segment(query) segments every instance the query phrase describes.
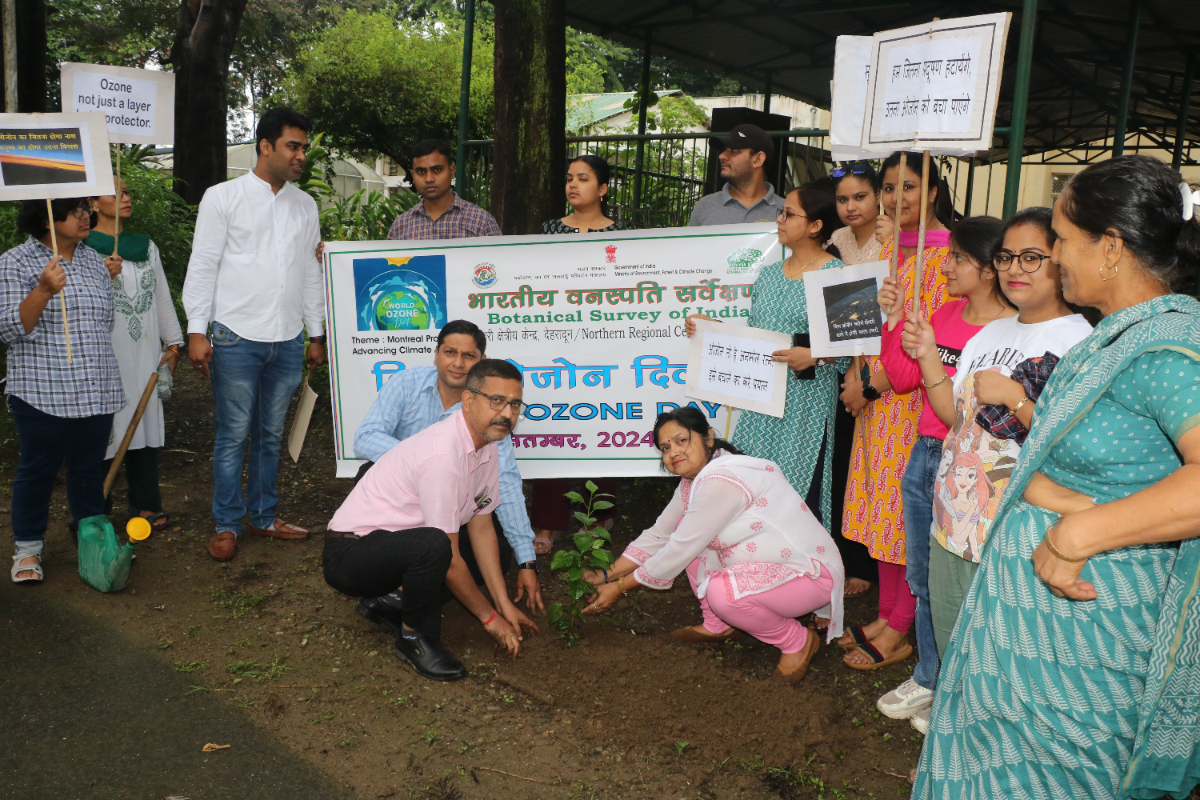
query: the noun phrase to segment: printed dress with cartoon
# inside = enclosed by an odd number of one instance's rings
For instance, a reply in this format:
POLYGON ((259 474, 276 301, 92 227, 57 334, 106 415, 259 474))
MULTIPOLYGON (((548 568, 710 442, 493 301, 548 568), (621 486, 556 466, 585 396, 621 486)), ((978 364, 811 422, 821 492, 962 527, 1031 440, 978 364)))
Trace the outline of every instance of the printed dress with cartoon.
POLYGON ((632 577, 642 585, 659 590, 670 588, 676 576, 694 567, 695 594, 702 602, 717 580, 728 588, 731 602, 765 593, 798 579, 817 579, 826 574, 833 579, 826 606, 812 609, 820 617, 830 619, 828 640, 841 636, 844 572, 838 549, 828 533, 773 462, 720 450, 693 480, 681 479, 672 499, 657 520, 624 550, 623 556, 639 565, 632 577))
POLYGON ((934 515, 931 532, 942 547, 966 560, 977 563, 996 514, 1004 488, 1012 474, 1020 454, 1021 445, 1016 440, 996 437, 977 421, 981 406, 975 399, 975 376, 982 371, 996 371, 1008 378, 1019 364, 1047 353, 1061 358, 1075 344, 1091 333, 1091 327, 1081 315, 1070 315, 1039 323, 1021 324, 1015 316, 991 322, 967 342, 959 358, 959 368, 953 379, 956 418, 945 440, 934 490, 934 515))

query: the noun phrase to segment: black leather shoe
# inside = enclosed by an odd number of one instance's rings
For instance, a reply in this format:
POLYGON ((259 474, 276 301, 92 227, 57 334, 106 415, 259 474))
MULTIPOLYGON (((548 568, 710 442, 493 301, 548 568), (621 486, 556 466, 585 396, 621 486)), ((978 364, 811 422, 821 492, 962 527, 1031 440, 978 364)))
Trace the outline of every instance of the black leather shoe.
POLYGON ((374 598, 368 597, 361 598, 356 610, 362 617, 373 623, 384 625, 397 634, 401 634, 402 607, 400 599, 395 596, 398 592, 392 594, 374 598))
POLYGON ((436 640, 414 631, 406 631, 397 637, 394 648, 394 654, 401 660, 412 666, 420 676, 438 681, 454 681, 467 676, 468 672, 459 660, 436 640))

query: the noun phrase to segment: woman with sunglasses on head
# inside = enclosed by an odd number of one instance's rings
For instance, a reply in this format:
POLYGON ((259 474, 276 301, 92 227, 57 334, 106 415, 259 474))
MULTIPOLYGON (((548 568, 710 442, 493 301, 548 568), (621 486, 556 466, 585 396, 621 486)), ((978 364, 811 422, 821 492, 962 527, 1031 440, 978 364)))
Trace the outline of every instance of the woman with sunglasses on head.
POLYGON ((670 638, 687 643, 708 643, 738 640, 746 633, 781 650, 781 657, 773 676, 795 685, 804 677, 819 646, 819 635, 796 620, 812 612, 828 621, 830 637, 839 634, 842 622, 842 564, 830 537, 774 462, 742 454, 737 448, 716 437, 703 412, 687 406, 659 415, 654 426, 654 438, 666 470, 681 478, 671 500, 653 525, 632 542, 610 569, 585 573, 585 578, 598 588, 583 613, 600 614, 631 590, 642 587, 668 591, 679 573, 685 573, 700 604, 703 624, 674 630, 670 638))
POLYGON ((43 581, 42 558, 52 490, 60 467, 66 462, 66 491, 75 528, 81 519, 104 513, 102 462, 111 431, 113 414, 127 403, 111 341, 114 318, 112 280, 122 272, 120 257, 105 257, 85 244, 92 225, 87 198, 52 200, 50 215, 45 201, 25 201, 17 220, 18 229, 29 236, 25 242, 0 256, 0 340, 8 345, 6 391, 9 410, 16 424, 20 455, 12 489, 11 523, 16 547, 11 575, 14 584, 43 581))
MULTIPOLYGON (((872 165, 863 160, 835 168, 831 173, 838 215, 845 226, 834 231, 831 240, 838 249, 845 264, 853 265, 878 261, 882 244, 891 235, 890 219, 879 214, 880 179, 872 165)), ((866 545, 842 535, 845 497, 853 447, 855 418, 842 403, 835 405, 831 520, 831 532, 838 544, 846 571, 846 597, 855 597, 867 593, 878 580, 878 567, 866 545)), ((862 359, 852 358, 847 372, 839 377, 838 384, 860 382, 862 359)))
POLYGON ((880 178, 869 162, 859 161, 835 168, 831 173, 839 218, 845 226, 833 233, 832 240, 847 265, 866 263, 880 260, 881 246, 891 233, 881 236, 877 230, 880 202, 880 178))
MULTIPOLYGON (((981 562, 951 635, 912 796, 921 800, 955 796, 992 800, 1022 796, 1114 798, 1186 797, 1200 781, 1197 741, 1200 684, 1195 655, 1200 619, 1196 585, 1200 559, 1200 305, 1190 295, 1200 263, 1200 193, 1181 181, 1180 173, 1150 156, 1132 155, 1101 162, 1077 173, 1054 207, 1052 225, 1056 237, 1050 265, 1060 270, 1065 300, 1103 314, 1093 332, 1063 355, 1038 398, 1032 425, 995 516, 981 562)), ((1005 251, 1018 254, 1026 247, 1006 241, 1005 251)))
MULTIPOLYGON (((877 619, 867 625, 850 627, 838 644, 849 651, 843 662, 853 669, 872 670, 907 658, 913 651, 906 638, 917 608, 906 579, 906 535, 901 480, 916 437, 922 402, 921 394, 894 392, 881 357, 869 355, 857 381, 849 378, 843 383, 842 404, 858 417, 846 493, 843 535, 866 545, 878 563, 880 587, 877 619)), ((882 200, 890 218, 899 218, 899 237, 891 237, 881 250, 880 260, 890 260, 897 243, 900 248, 896 287, 906 314, 914 309, 913 292, 918 254, 921 260, 920 313, 933 316, 946 301, 944 268, 949 257, 949 230, 954 214, 948 187, 939 178, 934 162, 923 176, 921 153, 907 153, 905 175, 900 175, 901 153, 896 152, 883 161, 882 200), (928 185, 925 250, 917 254, 921 213, 920 202, 922 180, 928 185)))
MULTIPOLYGON (((170 520, 163 512, 159 484, 158 451, 166 441, 162 397, 170 394, 171 380, 184 340, 157 247, 147 235, 124 230, 124 223, 132 217, 132 199, 123 181, 118 181, 120 205, 116 196, 92 197, 90 201, 96 223, 87 240, 88 246, 101 253, 113 253, 115 246, 123 262, 123 271, 112 283, 116 318, 112 339, 125 394, 131 401, 114 416, 113 433, 107 449, 105 467, 106 473, 119 447, 150 376, 159 371, 159 390, 152 395, 124 458, 124 468, 128 485, 128 515, 148 518, 154 530, 165 530, 170 520)), ((106 510, 112 510, 111 494, 107 501, 106 510)))
MULTIPOLYGON (((607 194, 609 189, 610 171, 607 162, 595 155, 585 154, 572 159, 568 166, 566 178, 566 198, 574 211, 565 217, 546 221, 540 231, 544 235, 590 233, 605 233, 625 230, 624 225, 607 217, 607 194)), ((540 555, 550 553, 555 540, 565 532, 571 520, 571 501, 564 496, 571 488, 570 479, 560 478, 530 480, 531 487, 531 523, 536 533, 534 540, 535 552, 540 555)), ((615 495, 616 481, 611 478, 602 478, 595 481, 601 494, 615 495)), ((610 530, 615 516, 615 507, 597 513, 596 518, 601 525, 610 530)))
MULTIPOLYGON (((788 376, 784 415, 779 418, 744 409, 732 437, 734 444, 750 456, 772 460, 829 531, 831 524, 833 461, 830 455, 833 432, 833 411, 837 399, 839 366, 844 371, 849 359, 813 359, 810 346, 798 345, 772 353, 775 361, 784 361, 795 374, 788 376)), ((829 236, 839 225, 833 196, 821 189, 806 185, 788 194, 777 220, 778 239, 788 252, 787 259, 763 267, 756 280, 748 325, 791 335, 801 334, 804 342, 810 329, 803 276, 810 272, 844 266, 834 247, 829 246, 829 236)), ((704 315, 692 315, 684 326, 689 337, 695 333, 695 320, 704 315)))
MULTIPOLYGON (((878 710, 892 719, 912 718, 912 725, 924 734, 938 671, 938 651, 933 632, 928 575, 930 552, 929 532, 934 503, 933 493, 941 462, 942 444, 948 433, 948 424, 941 420, 924 394, 946 383, 923 383, 922 366, 902 346, 904 314, 894 278, 886 278, 878 299, 889 318, 883 330, 881 357, 895 392, 920 391, 924 401, 917 428, 918 437, 913 446, 901 482, 906 538, 906 578, 910 591, 917 599, 915 626, 919 660, 911 677, 876 701, 878 710)), ((933 314, 926 327, 933 331, 934 345, 927 354, 932 362, 935 357, 946 375, 954 376, 959 356, 973 337, 989 323, 1017 313, 1002 291, 991 259, 999 246, 1004 225, 999 219, 981 215, 956 222, 950 241, 950 256, 943 267, 947 280, 947 292, 953 299, 933 314)))

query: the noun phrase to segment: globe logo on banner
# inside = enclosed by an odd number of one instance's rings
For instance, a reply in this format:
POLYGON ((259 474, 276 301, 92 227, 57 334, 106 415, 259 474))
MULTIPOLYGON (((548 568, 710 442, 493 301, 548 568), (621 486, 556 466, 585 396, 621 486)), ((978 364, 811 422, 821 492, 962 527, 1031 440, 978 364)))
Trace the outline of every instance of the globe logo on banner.
POLYGON ((447 322, 446 301, 445 256, 436 256, 354 259, 353 266, 356 293, 357 327, 359 331, 380 330, 415 330, 440 329, 447 322))
POLYGON ((484 262, 475 267, 472 280, 475 285, 480 288, 489 288, 497 282, 498 278, 495 266, 489 263, 484 262))

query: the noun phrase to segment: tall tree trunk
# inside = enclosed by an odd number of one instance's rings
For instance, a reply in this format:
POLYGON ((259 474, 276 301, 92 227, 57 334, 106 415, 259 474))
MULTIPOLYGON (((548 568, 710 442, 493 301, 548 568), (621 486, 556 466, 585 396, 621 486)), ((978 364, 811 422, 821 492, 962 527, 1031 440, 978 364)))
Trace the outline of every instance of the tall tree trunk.
POLYGON ((560 217, 564 210, 563 177, 566 165, 565 122, 566 113, 564 0, 493 0, 495 15, 494 76, 495 93, 495 138, 491 209, 505 234, 535 234, 546 219, 560 217))
MULTIPOLYGON (((17 45, 17 112, 22 113, 44 113, 48 109, 46 8, 44 0, 16 0, 14 4, 17 45)), ((0 80, 0 110, 5 107, 4 83, 0 80)), ((0 40, 0 54, 4 44, 0 40)))
POLYGON ((208 187, 227 180, 227 84, 230 53, 248 0, 181 0, 178 26, 169 61, 176 75, 174 166, 174 190, 187 202, 197 205, 208 187))

